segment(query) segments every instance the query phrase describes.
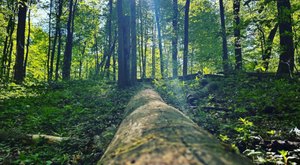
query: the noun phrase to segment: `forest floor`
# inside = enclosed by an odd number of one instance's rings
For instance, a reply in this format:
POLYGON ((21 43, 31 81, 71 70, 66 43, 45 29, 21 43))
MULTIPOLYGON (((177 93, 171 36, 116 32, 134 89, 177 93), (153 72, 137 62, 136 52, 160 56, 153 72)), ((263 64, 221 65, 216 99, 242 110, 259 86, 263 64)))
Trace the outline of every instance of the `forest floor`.
MULTIPOLYGON (((117 89, 116 85, 108 82, 88 81, 74 81, 66 83, 59 83, 19 86, 12 83, 0 90, 0 164, 94 164, 98 161, 116 132, 118 126, 124 117, 124 110, 130 98, 142 87, 140 86, 124 90, 117 89), (28 134, 44 134, 70 138, 66 141, 50 143, 43 139, 32 141, 22 138, 28 134)), ((269 77, 263 78, 240 76, 226 78, 222 77, 206 78, 201 77, 195 80, 188 81, 170 80, 166 81, 162 80, 153 81, 153 86, 161 95, 165 101, 181 110, 197 123, 220 139, 230 150, 242 153, 258 164, 292 164, 292 162, 300 163, 300 105, 300 94, 299 77, 292 80, 277 80, 269 77)))
POLYGON ((221 76, 214 76, 210 78, 205 78, 201 77, 196 80, 186 82, 175 80, 166 82, 162 81, 155 82, 156 89, 166 101, 184 112, 199 125, 217 137, 230 150, 243 154, 253 160, 254 164, 300 164, 300 94, 299 77, 292 80, 282 80, 273 78, 269 76, 263 77, 250 77, 243 74, 238 76, 230 76, 225 78, 221 76))

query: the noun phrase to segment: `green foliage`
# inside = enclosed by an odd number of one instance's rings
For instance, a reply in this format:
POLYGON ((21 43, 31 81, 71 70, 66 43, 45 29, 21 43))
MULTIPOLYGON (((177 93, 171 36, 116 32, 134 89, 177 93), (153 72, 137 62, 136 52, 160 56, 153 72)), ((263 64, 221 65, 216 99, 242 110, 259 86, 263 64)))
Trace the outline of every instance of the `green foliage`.
MULTIPOLYGON (((69 82, 53 83, 47 84, 28 87, 22 87, 11 83, 7 88, 1 91, 4 95, 0 101, 0 128, 9 131, 17 129, 24 134, 45 134, 66 137, 71 137, 71 140, 57 144, 47 144, 43 140, 35 142, 34 144, 28 144, 21 141, 9 140, 0 142, 0 152, 0 164, 69 164, 77 164, 81 162, 92 164, 96 162, 104 151, 113 137, 116 130, 123 118, 124 109, 130 97, 134 94, 135 88, 124 90, 117 89, 115 85, 96 81, 73 81, 69 82)), ((18 133, 12 136, 18 136, 18 133)))

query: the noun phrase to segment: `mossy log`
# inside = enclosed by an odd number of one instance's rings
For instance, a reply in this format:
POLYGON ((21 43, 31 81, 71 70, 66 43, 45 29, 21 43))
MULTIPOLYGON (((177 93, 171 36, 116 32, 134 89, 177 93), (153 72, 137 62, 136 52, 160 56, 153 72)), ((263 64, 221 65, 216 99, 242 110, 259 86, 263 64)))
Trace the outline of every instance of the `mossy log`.
POLYGON ((147 89, 140 92, 132 98, 128 105, 126 110, 127 116, 123 121, 110 144, 98 164, 99 165, 125 165, 129 164, 148 165, 177 165, 200 164, 213 164, 220 165, 226 164, 230 165, 239 164, 252 164, 248 159, 240 155, 235 154, 219 143, 218 140, 209 133, 198 126, 180 111, 166 104, 157 93, 150 89, 147 89))

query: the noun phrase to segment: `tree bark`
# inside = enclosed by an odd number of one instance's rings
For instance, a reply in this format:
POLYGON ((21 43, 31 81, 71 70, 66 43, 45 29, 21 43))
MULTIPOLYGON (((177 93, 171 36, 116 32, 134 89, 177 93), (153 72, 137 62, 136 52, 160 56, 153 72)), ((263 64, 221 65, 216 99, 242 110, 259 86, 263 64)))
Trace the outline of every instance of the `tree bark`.
POLYGON ((142 2, 143 1, 139 0, 139 10, 140 26, 140 47, 139 45, 140 51, 139 49, 140 55, 140 76, 143 80, 144 71, 143 69, 144 67, 143 62, 145 57, 144 56, 144 52, 143 48, 144 42, 144 17, 142 11, 142 2))
POLYGON ((238 70, 242 70, 242 56, 241 41, 240 18, 240 5, 241 1, 239 0, 234 0, 233 5, 234 23, 234 36, 235 54, 235 58, 236 62, 235 69, 238 70))
MULTIPOLYGON (((23 72, 24 76, 26 76, 26 71, 28 60, 29 50, 30 42, 31 26, 31 9, 29 9, 28 14, 28 32, 27 39, 26 48, 26 52, 24 64, 23 69, 24 69, 23 72)), ((31 2, 28 4, 31 5, 31 2)))
POLYGON ((111 59, 112 53, 113 52, 112 49, 113 49, 112 46, 112 24, 113 8, 113 4, 112 0, 109 0, 108 7, 109 5, 109 14, 107 22, 108 38, 108 46, 107 51, 108 49, 108 54, 106 63, 105 67, 107 78, 109 78, 110 73, 109 71, 111 59))
POLYGON ((268 36, 266 44, 266 48, 262 58, 263 62, 263 66, 266 71, 268 70, 269 66, 269 61, 271 57, 272 47, 273 41, 275 37, 278 27, 278 23, 276 23, 274 27, 270 32, 269 36, 268 36))
MULTIPOLYGON (((9 64, 8 66, 9 60, 10 58, 11 60, 11 56, 12 52, 11 49, 13 44, 12 37, 14 31, 15 25, 15 13, 11 15, 10 15, 8 23, 6 29, 7 36, 5 38, 3 50, 3 55, 1 59, 0 78, 7 82, 6 76, 9 69, 9 64)), ((8 3, 7 7, 12 11, 16 10, 15 9, 14 1, 12 1, 10 5, 10 3, 8 3)))
MULTIPOLYGON (((151 76, 153 80, 154 79, 156 74, 155 75, 156 71, 156 56, 155 58, 156 50, 156 43, 155 45, 156 41, 156 36, 155 38, 156 34, 156 31, 155 24, 153 24, 152 29, 152 72, 151 76)), ((154 20, 155 22, 155 17, 154 20)))
POLYGON ((187 75, 188 67, 188 52, 189 46, 188 48, 189 44, 189 12, 190 4, 190 0, 186 0, 185 8, 184 25, 184 47, 183 64, 183 76, 186 76, 187 75))
POLYGON ((223 65, 223 70, 225 74, 226 72, 226 75, 229 71, 229 61, 228 56, 227 39, 226 35, 225 18, 224 9, 223 0, 219 0, 220 12, 221 27, 222 39, 223 57, 222 55, 223 63, 222 61, 223 65))
POLYGON ((122 0, 117 0, 117 5, 118 25, 118 85, 120 88, 124 88, 129 86, 130 84, 129 62, 130 44, 130 28, 129 30, 130 24, 130 19, 128 16, 124 16, 123 13, 123 7, 122 0))
POLYGON ((65 50, 64 56, 63 69, 62 74, 63 80, 70 80, 71 67, 72 57, 73 38, 74 18, 75 14, 75 9, 77 0, 75 0, 75 4, 73 7, 73 0, 70 0, 69 5, 69 13, 67 25, 67 38, 65 50))
POLYGON ((22 83, 24 80, 25 75, 24 74, 24 56, 25 38, 26 19, 27 7, 27 1, 25 0, 23 0, 19 2, 18 22, 17 31, 17 53, 15 62, 15 66, 14 79, 16 82, 17 83, 22 83))
POLYGON ((57 29, 56 29, 58 33, 58 43, 57 54, 56 65, 55 76, 55 80, 57 81, 59 77, 59 68, 60 64, 61 48, 62 44, 61 39, 62 36, 61 31, 61 19, 62 11, 63 3, 62 5, 63 1, 62 3, 63 0, 59 0, 58 3, 59 3, 58 6, 58 13, 56 21, 57 21, 56 26, 57 29))
POLYGON ((146 25, 147 25, 147 13, 145 16, 144 23, 145 21, 145 25, 144 32, 145 32, 144 36, 145 40, 143 46, 144 44, 144 51, 143 49, 144 53, 144 58, 142 60, 143 71, 142 75, 142 79, 146 79, 147 67, 147 51, 148 35, 148 29, 146 25))
POLYGON ((131 3, 131 57, 132 55, 131 60, 131 83, 134 84, 136 83, 137 77, 137 40, 136 23, 136 0, 132 0, 130 1, 131 3))
POLYGON ((47 59, 47 67, 48 81, 49 81, 51 76, 50 75, 50 71, 51 55, 51 33, 52 29, 51 22, 52 16, 53 0, 50 0, 49 14, 48 27, 48 44, 47 59))
POLYGON ((178 77, 178 63, 177 59, 178 53, 178 46, 177 48, 178 42, 178 0, 173 0, 173 19, 172 23, 173 27, 172 44, 172 64, 173 76, 174 78, 178 77))
POLYGON ((155 92, 149 89, 140 92, 134 97, 130 101, 126 109, 127 116, 121 124, 115 136, 104 154, 98 164, 99 165, 126 164, 156 164, 171 165, 194 164, 211 164, 238 165, 242 163, 245 165, 252 164, 248 159, 229 151, 222 145, 218 141, 218 140, 209 133, 201 128, 181 112, 163 102, 162 98, 155 92))
POLYGON ((280 59, 278 67, 277 74, 279 76, 291 75, 294 69, 294 48, 293 35, 292 26, 291 7, 290 0, 277 0, 278 20, 279 27, 280 41, 280 48, 281 50, 280 55, 280 59))
POLYGON ((160 59, 160 69, 162 78, 163 78, 167 77, 165 75, 164 64, 164 60, 162 44, 161 28, 160 25, 160 16, 158 0, 154 0, 155 15, 156 19, 157 28, 158 34, 159 47, 160 59))

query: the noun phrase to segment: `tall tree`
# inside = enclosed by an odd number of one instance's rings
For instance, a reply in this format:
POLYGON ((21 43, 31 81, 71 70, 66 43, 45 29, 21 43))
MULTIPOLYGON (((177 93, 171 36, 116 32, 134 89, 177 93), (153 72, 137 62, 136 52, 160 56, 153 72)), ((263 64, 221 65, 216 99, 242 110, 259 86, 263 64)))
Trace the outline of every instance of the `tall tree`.
POLYGON ((118 35, 118 85, 120 88, 124 88, 130 85, 130 81, 129 64, 129 47, 130 37, 129 31, 130 23, 130 19, 128 16, 124 16, 123 13, 123 1, 121 0, 117 0, 117 9, 118 35))
POLYGON ((137 45, 136 22, 136 1, 134 0, 129 1, 131 2, 130 6, 131 10, 131 73, 131 83, 135 84, 137 77, 137 45))
POLYGON ((47 59, 47 64, 48 80, 50 80, 51 79, 50 72, 51 55, 51 44, 52 40, 51 40, 52 24, 52 12, 53 4, 53 0, 50 0, 49 14, 48 27, 48 44, 47 59))
POLYGON ((18 20, 17 33, 17 53, 15 62, 14 79, 17 83, 21 83, 23 82, 25 77, 24 72, 24 57, 25 39, 25 32, 26 24, 27 6, 27 2, 26 0, 22 0, 20 1, 19 2, 18 20))
POLYGON ((55 51, 58 37, 59 29, 60 31, 58 24, 58 19, 56 22, 55 32, 52 46, 52 50, 50 58, 50 62, 49 75, 49 80, 52 81, 54 68, 54 63, 55 51))
POLYGON ((189 12, 190 4, 190 0, 186 0, 185 8, 184 25, 184 47, 183 64, 183 76, 186 76, 187 75, 188 65, 187 67, 188 63, 188 57, 189 41, 189 12))
POLYGON ((142 8, 142 2, 143 1, 139 0, 139 13, 140 27, 139 25, 140 29, 139 28, 140 32, 140 38, 139 49, 140 61, 139 65, 140 63, 140 77, 143 78, 143 67, 144 53, 143 49, 144 39, 144 19, 145 19, 143 15, 142 8))
POLYGON ((268 37, 266 42, 266 46, 265 51, 262 57, 263 62, 263 66, 266 71, 268 70, 269 66, 269 61, 271 57, 272 48, 273 43, 278 27, 278 23, 276 23, 274 27, 271 30, 268 37))
POLYGON ((280 41, 280 59, 278 67, 277 73, 279 76, 292 74, 292 73, 294 69, 294 46, 293 37, 292 24, 291 11, 291 7, 290 0, 277 0, 278 20, 279 27, 280 41))
POLYGON ((229 62, 228 55, 227 40, 226 33, 225 20, 225 16, 224 9, 223 0, 219 0, 220 13, 221 27, 222 39, 223 55, 222 57, 223 61, 223 70, 226 75, 229 71, 229 62))
POLYGON ((61 24, 61 20, 63 4, 63 0, 58 0, 58 12, 56 18, 57 16, 56 21, 56 31, 58 34, 58 41, 57 56, 56 61, 55 76, 55 80, 57 81, 59 77, 59 71, 60 61, 61 51, 62 39, 61 24))
POLYGON ((236 62, 235 69, 237 70, 241 70, 242 68, 242 56, 241 41, 240 18, 240 6, 241 0, 234 0, 233 5, 234 24, 234 36, 235 54, 235 58, 236 62))
POLYGON ((178 51, 178 19, 178 0, 173 0, 173 19, 172 23, 173 27, 172 44, 172 65, 173 73, 173 77, 177 77, 178 75, 178 63, 177 59, 178 51))
POLYGON ((154 6, 156 21, 157 26, 158 38, 159 49, 160 59, 160 67, 161 75, 164 79, 165 78, 164 61, 163 51, 162 44, 162 37, 161 32, 160 19, 159 2, 159 0, 154 0, 154 6))
POLYGON ((7 8, 12 11, 14 12, 8 15, 8 21, 6 29, 6 33, 7 35, 5 37, 3 49, 3 54, 1 59, 0 74, 0 78, 1 78, 7 82, 9 77, 11 60, 13 44, 13 35, 15 27, 15 18, 16 14, 15 9, 15 1, 14 0, 10 1, 7 1, 7 8))
MULTIPOLYGON (((27 39, 26 48, 26 52, 24 64, 23 69, 24 69, 23 72, 24 76, 26 76, 26 70, 28 61, 29 51, 30 42, 31 26, 31 9, 29 8, 28 13, 28 30, 27 39)), ((30 6, 28 7, 30 7, 31 4, 31 0, 30 1, 28 5, 30 6)))
MULTIPOLYGON (((154 23, 152 26, 152 73, 151 75, 153 76, 151 76, 153 80, 155 78, 156 68, 156 60, 155 56, 156 52, 155 54, 156 48, 156 43, 155 45, 156 41, 156 36, 155 38, 156 34, 156 27, 154 23)), ((152 19, 154 20, 153 23, 155 20, 155 18, 152 19)))
POLYGON ((64 55, 63 68, 62 75, 64 80, 69 80, 70 78, 71 68, 72 56, 73 38, 74 20, 75 13, 75 9, 77 4, 77 0, 75 0, 75 4, 73 6, 73 0, 70 0, 69 3, 69 13, 67 25, 67 38, 65 51, 64 55))
POLYGON ((114 44, 112 44, 112 26, 113 10, 113 1, 111 0, 109 0, 108 7, 109 5, 109 12, 107 20, 108 39, 108 52, 107 52, 108 54, 106 63, 105 68, 105 69, 107 72, 107 77, 109 78, 110 73, 109 70, 110 66, 111 58, 113 51, 112 49, 114 49, 114 44))

